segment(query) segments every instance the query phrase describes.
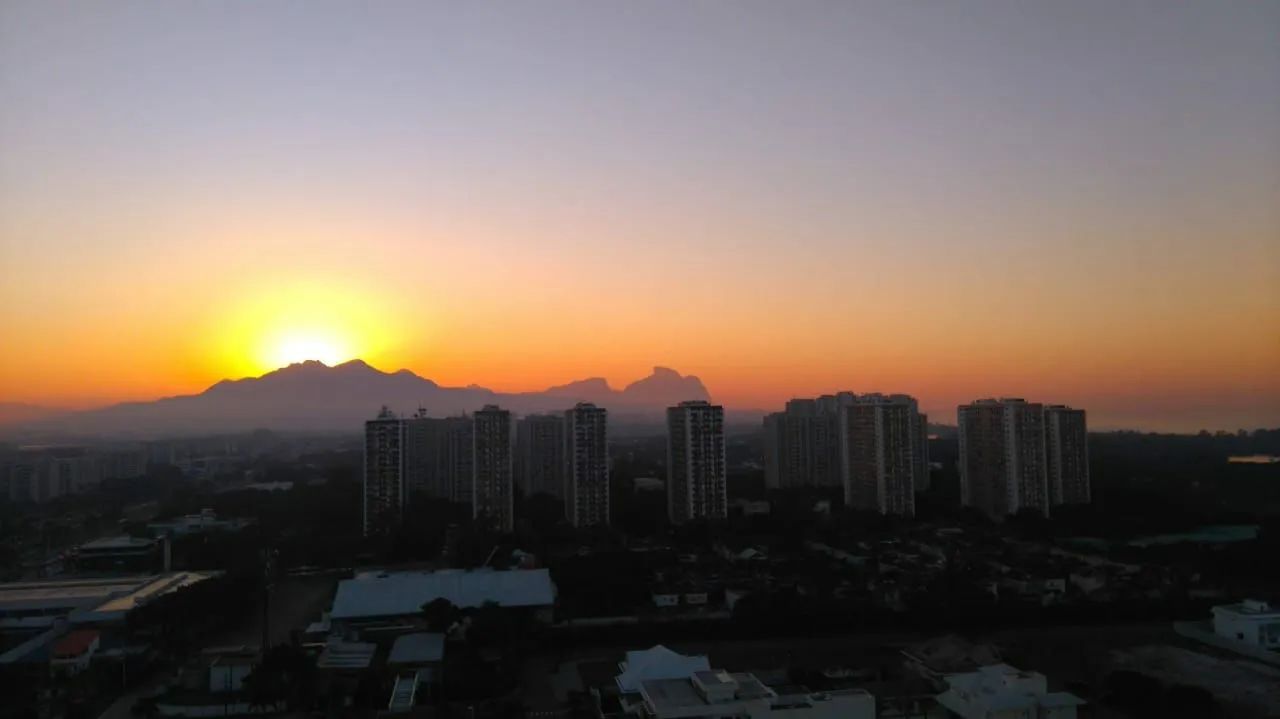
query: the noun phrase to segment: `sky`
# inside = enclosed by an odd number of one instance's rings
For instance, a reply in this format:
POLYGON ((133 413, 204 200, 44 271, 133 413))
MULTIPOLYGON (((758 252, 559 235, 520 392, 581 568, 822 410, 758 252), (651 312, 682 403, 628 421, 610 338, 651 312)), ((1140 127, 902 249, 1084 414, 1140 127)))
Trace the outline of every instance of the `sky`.
POLYGON ((0 16, 0 400, 76 408, 199 391, 221 378, 257 375, 296 359, 363 359, 387 371, 405 367, 441 383, 526 391, 595 375, 622 386, 661 364, 699 376, 728 407, 773 409, 789 398, 843 389, 914 393, 935 418, 954 421, 955 404, 985 396, 1018 396, 1088 408, 1092 426, 1174 430, 1280 426, 1280 3, 1247 1, 771 2, 82 2, 7 0, 0 16))

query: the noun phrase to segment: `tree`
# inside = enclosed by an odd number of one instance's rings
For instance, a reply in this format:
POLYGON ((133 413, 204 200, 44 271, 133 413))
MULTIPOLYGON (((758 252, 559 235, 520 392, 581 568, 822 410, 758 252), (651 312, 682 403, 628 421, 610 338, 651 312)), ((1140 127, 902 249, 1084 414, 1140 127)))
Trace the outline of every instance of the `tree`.
POLYGON ((517 638, 520 627, 516 616, 511 610, 503 608, 495 602, 487 602, 471 614, 471 624, 467 632, 468 641, 477 646, 502 647, 509 645, 517 638))
POLYGON ((309 708, 315 701, 316 673, 314 659, 298 647, 290 644, 281 644, 268 649, 262 660, 244 680, 245 688, 249 695, 251 705, 261 707, 277 707, 282 704, 294 710, 309 708))
POLYGON ((460 615, 458 608, 445 598, 439 597, 423 605, 421 609, 429 629, 434 632, 445 633, 456 622, 460 615))

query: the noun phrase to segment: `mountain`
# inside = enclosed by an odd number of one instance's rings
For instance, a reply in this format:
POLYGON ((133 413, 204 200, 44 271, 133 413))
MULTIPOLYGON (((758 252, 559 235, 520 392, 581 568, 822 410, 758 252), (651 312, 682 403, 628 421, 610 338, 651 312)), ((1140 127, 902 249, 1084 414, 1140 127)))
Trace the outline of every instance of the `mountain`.
POLYGON ((576 401, 589 401, 613 410, 638 409, 661 409, 688 400, 710 400, 710 394, 697 376, 683 376, 668 367, 654 367, 650 375, 628 385, 620 391, 612 388, 604 378, 595 377, 552 387, 542 392, 519 395, 526 397, 559 397, 570 398, 576 401))
POLYGON ((626 386, 620 394, 624 404, 646 405, 655 403, 664 407, 673 405, 686 400, 710 400, 710 395, 699 379, 694 376, 682 376, 674 370, 663 367, 654 367, 651 374, 626 386))
POLYGON ((0 402, 0 425, 7 425, 23 423, 50 418, 67 412, 68 410, 14 402, 0 402))
POLYGON ((580 401, 592 401, 626 418, 657 420, 666 406, 688 399, 711 399, 700 379, 657 366, 649 376, 614 391, 603 378, 592 378, 554 387, 541 392, 501 393, 479 386, 445 387, 405 369, 385 373, 358 359, 331 367, 317 361, 300 362, 258 377, 220 381, 199 394, 170 397, 148 402, 133 402, 22 423, 23 429, 34 433, 148 437, 241 431, 256 428, 303 431, 353 431, 385 405, 404 415, 423 407, 430 416, 448 416, 473 411, 487 404, 497 404, 518 414, 561 411, 580 401))

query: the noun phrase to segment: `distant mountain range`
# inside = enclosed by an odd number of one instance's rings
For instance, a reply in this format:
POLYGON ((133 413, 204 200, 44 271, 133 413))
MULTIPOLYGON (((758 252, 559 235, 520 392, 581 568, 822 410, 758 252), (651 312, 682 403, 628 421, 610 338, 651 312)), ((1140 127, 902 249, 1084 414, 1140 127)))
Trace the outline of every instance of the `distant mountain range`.
POLYGON ((388 374, 358 359, 331 367, 317 361, 300 362, 255 378, 220 381, 199 394, 170 397, 148 402, 123 403, 95 410, 61 413, 27 405, 0 406, 0 425, 23 434, 55 434, 146 437, 232 432, 258 428, 303 431, 354 431, 384 405, 404 414, 423 408, 431 416, 447 416, 474 411, 486 404, 497 404, 518 414, 566 410, 578 401, 589 401, 607 408, 621 419, 656 420, 664 408, 684 400, 710 400, 710 395, 697 376, 684 376, 669 368, 655 367, 650 375, 616 391, 602 378, 585 379, 538 392, 500 393, 479 386, 445 387, 405 369, 388 374))

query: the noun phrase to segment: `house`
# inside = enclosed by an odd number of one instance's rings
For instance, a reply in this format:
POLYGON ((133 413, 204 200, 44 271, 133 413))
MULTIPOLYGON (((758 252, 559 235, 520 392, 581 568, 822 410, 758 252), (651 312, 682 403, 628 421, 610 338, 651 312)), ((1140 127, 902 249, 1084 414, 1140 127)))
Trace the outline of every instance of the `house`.
POLYGON ((76 674, 88 668, 100 645, 100 635, 98 631, 90 629, 82 629, 72 631, 58 639, 53 645, 50 661, 51 668, 55 673, 76 674))
POLYGON ((1239 603, 1212 607, 1214 633, 1219 636, 1228 639, 1244 642, 1252 646, 1267 649, 1280 648, 1280 609, 1273 608, 1265 601, 1247 599, 1239 603))
POLYGON ((1068 692, 1049 692, 1045 676, 1036 672, 1023 671, 1006 664, 996 664, 983 667, 974 672, 946 675, 947 689, 936 697, 938 703, 960 719, 1021 719, 1028 716, 1037 719, 1076 719, 1078 707, 1086 702, 1068 692))

